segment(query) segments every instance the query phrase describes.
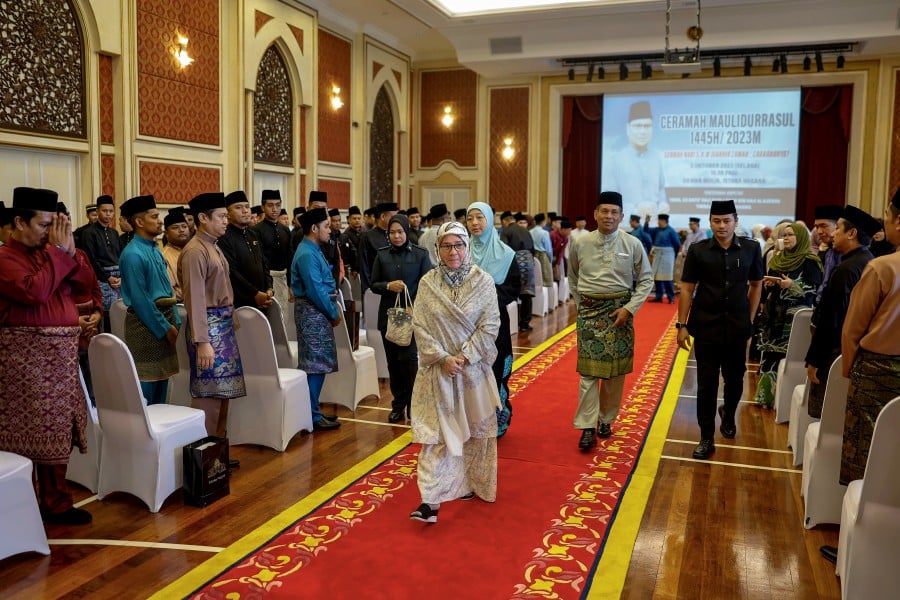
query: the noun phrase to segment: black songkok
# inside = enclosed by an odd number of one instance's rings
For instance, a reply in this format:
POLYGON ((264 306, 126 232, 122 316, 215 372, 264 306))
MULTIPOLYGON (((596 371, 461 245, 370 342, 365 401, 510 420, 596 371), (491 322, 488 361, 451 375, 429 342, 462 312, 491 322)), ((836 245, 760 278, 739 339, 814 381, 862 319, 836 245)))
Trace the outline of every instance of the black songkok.
POLYGON ((694 223, 698 224, 700 223, 700 219, 695 217, 690 217, 689 220, 690 223, 694 223))
POLYGON ((288 215, 288 214, 285 208, 282 208, 279 214, 279 216, 284 216, 288 215))
POLYGON ((338 208, 333 208, 328 211, 328 216, 330 217, 339 216, 340 212, 338 208))
POLYGON ((301 224, 305 230, 311 227, 312 225, 321 223, 328 220, 328 216, 326 210, 323 208, 314 208, 316 209, 309 210, 300 217, 301 224))
POLYGON ((246 202, 249 203, 249 201, 244 191, 238 190, 230 193, 225 197, 226 203, 226 207, 236 203, 246 202))
POLYGON ((97 198, 96 203, 97 207, 106 204, 115 206, 112 197, 109 195, 102 195, 97 198))
POLYGON ((864 232, 870 237, 882 229, 882 224, 873 217, 864 211, 852 205, 847 205, 843 210, 841 218, 851 223, 857 228, 864 232))
POLYGON ((900 210, 900 188, 898 188, 895 192, 891 202, 894 207, 898 210, 900 210))
POLYGON ((395 212, 399 209, 396 203, 378 203, 373 209, 373 214, 377 219, 383 212, 395 212))
POLYGON ((164 219, 164 227, 167 229, 174 224, 183 223, 187 223, 185 216, 185 212, 183 207, 176 207, 171 209, 170 209, 164 219))
POLYGON ((281 200, 280 190, 263 190, 261 196, 261 200, 263 204, 268 200, 272 199, 273 200, 281 200))
POLYGON ((599 194, 599 196, 597 205, 605 204, 619 206, 617 207, 622 208, 623 204, 622 197, 620 193, 613 191, 604 191, 599 194))
POLYGON ((210 193, 203 193, 196 196, 190 200, 189 205, 190 212, 195 216, 201 212, 205 212, 219 208, 226 208, 226 201, 223 192, 212 192, 210 193))
POLYGON ((295 219, 298 215, 302 215, 306 212, 306 208, 301 206, 297 207, 295 207, 292 212, 294 218, 295 216, 295 219))
POLYGON ((566 217, 563 216, 559 218, 561 222, 560 225, 560 229, 570 229, 572 228, 572 224, 570 220, 566 217))
POLYGON ((736 214, 737 212, 733 200, 715 200, 711 202, 710 211, 710 216, 736 214))
POLYGON ((348 216, 353 215, 360 215, 361 213, 360 209, 359 207, 354 205, 349 208, 348 212, 348 216))
POLYGON ((148 211, 157 207, 153 195, 142 195, 131 198, 121 205, 120 209, 121 215, 127 219, 132 217, 137 214, 148 211))
POLYGON ((309 192, 308 199, 308 205, 310 205, 314 202, 318 202, 327 203, 327 192, 313 190, 309 192))
POLYGON ((814 215, 814 219, 836 221, 843 216, 842 215, 844 209, 842 206, 834 205, 823 205, 815 208, 814 215))
POLYGON ((251 213, 255 215, 260 216, 263 214, 263 210, 262 206, 255 206, 251 207, 251 213))
POLYGON ((457 219, 466 216, 467 212, 466 208, 461 208, 454 211, 454 217, 457 219))
POLYGON ((449 213, 448 209, 445 203, 440 203, 432 206, 430 212, 431 219, 435 219, 443 217, 449 213))
POLYGON ((632 104, 630 107, 628 121, 629 123, 638 119, 652 119, 652 111, 649 102, 645 101, 641 101, 632 104))
POLYGON ((98 207, 96 204, 90 204, 85 207, 85 211, 88 215, 93 212, 97 211, 98 207))
POLYGON ((13 208, 44 212, 55 212, 57 208, 58 196, 57 192, 51 190, 26 187, 16 187, 13 191, 13 208))

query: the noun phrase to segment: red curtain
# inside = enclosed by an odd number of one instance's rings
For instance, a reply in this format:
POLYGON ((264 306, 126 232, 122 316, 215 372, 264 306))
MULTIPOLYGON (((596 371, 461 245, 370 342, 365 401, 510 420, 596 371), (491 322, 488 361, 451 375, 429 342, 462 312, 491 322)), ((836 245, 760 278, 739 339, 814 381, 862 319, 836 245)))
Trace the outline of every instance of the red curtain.
POLYGON ((846 198, 846 188, 853 86, 844 85, 802 88, 796 217, 812 225, 815 207, 829 204, 844 205, 846 200, 859 200, 846 198))
POLYGON ((599 191, 602 112, 602 95, 592 96, 564 97, 562 142, 563 150, 562 213, 574 221, 577 216, 585 216, 588 221, 588 229, 596 228, 593 215, 599 191))

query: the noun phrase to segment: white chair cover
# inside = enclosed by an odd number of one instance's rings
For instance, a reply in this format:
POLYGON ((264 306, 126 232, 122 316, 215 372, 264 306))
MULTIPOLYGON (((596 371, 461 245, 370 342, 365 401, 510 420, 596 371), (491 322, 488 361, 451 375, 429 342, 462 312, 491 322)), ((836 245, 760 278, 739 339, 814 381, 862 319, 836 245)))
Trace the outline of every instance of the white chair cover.
POLYGON ((801 485, 801 494, 804 498, 805 507, 804 526, 810 528, 821 523, 836 523, 840 520, 841 503, 846 487, 839 484, 839 477, 847 396, 849 387, 849 380, 841 375, 841 356, 833 362, 829 371, 822 411, 822 419, 809 425, 805 434, 803 471, 801 485))
POLYGON ((776 423, 784 423, 789 419, 790 413, 791 398, 795 387, 805 382, 807 374, 805 363, 805 358, 811 340, 810 323, 813 309, 805 308, 797 311, 793 318, 786 356, 778 363, 775 395, 776 423))
POLYGON ((88 449, 87 454, 82 454, 76 447, 72 450, 67 468, 66 479, 78 483, 94 493, 98 491, 102 433, 100 428, 98 414, 96 408, 92 405, 87 391, 83 374, 79 368, 79 374, 87 405, 87 415, 86 434, 88 449))
POLYGON ((548 311, 551 312, 559 305, 558 283, 554 281, 551 286, 547 287, 548 295, 548 311))
MULTIPOLYGON (((333 329, 335 336, 339 371, 327 374, 320 398, 320 402, 331 403, 342 405, 354 411, 361 400, 369 396, 379 396, 379 391, 376 352, 372 347, 360 345, 358 350, 352 351, 346 327, 342 323, 333 329)), ((382 338, 376 329, 374 334, 380 343, 382 338)))
POLYGON ((0 559, 24 552, 34 551, 46 555, 50 552, 36 497, 32 478, 33 468, 31 460, 16 454, 0 451, 0 559))
MULTIPOLYGON (((377 377, 383 379, 389 379, 389 375, 383 341, 380 331, 378 329, 378 308, 380 300, 380 296, 367 289, 364 295, 364 320, 366 336, 366 342, 374 351, 377 370, 377 377)), ((362 340, 359 345, 362 347, 362 340)))
POLYGON ((809 416, 808 405, 809 390, 811 384, 808 382, 795 386, 791 400, 790 419, 788 425, 788 435, 787 446, 793 449, 793 466, 801 465, 804 457, 805 435, 809 425, 819 420, 809 416))
POLYGON ((240 325, 236 333, 248 396, 230 401, 227 426, 230 445, 258 444, 283 452, 295 434, 302 430, 312 431, 313 427, 307 378, 305 372, 296 368, 278 368, 269 320, 258 309, 250 307, 241 307, 234 312, 240 325))
POLYGON ((120 339, 124 341, 125 321, 127 312, 127 308, 123 301, 120 297, 111 305, 109 313, 110 326, 111 331, 107 333, 111 333, 120 339))
POLYGON ((179 368, 179 372, 169 379, 167 404, 190 407, 192 403, 190 391, 190 363, 187 348, 187 338, 186 334, 187 312, 183 304, 177 304, 176 308, 181 320, 176 346, 179 368))
POLYGON ((863 599, 868 600, 897 598, 900 593, 900 501, 900 478, 896 476, 900 459, 900 396, 886 404, 877 418, 863 480, 851 482, 844 497, 841 514, 836 573, 841 577, 842 597, 849 600, 863 599))
POLYGON ((282 308, 278 300, 272 297, 272 303, 266 313, 272 335, 276 353, 278 367, 296 369, 297 365, 297 342, 289 339, 285 326, 282 308))
POLYGON ((508 304, 506 308, 508 313, 510 326, 510 332, 512 336, 516 336, 518 333, 518 322, 519 324, 518 315, 519 309, 517 301, 513 301, 508 304))
POLYGON ((153 513, 158 512, 166 498, 183 485, 182 464, 182 447, 207 436, 204 411, 187 407, 165 404, 146 406, 143 400, 133 360, 124 342, 109 334, 100 334, 93 339, 89 349, 89 354, 96 402, 103 434, 98 495, 101 499, 113 492, 120 491, 131 493, 145 502, 153 513))
POLYGON ((532 306, 532 315, 537 316, 544 316, 549 312, 548 301, 548 288, 543 286, 542 270, 540 261, 536 258, 533 259, 534 269, 534 296, 532 306))
POLYGON ((558 294, 558 298, 559 304, 565 304, 569 300, 570 294, 569 283, 567 277, 562 277, 558 283, 559 289, 558 294))

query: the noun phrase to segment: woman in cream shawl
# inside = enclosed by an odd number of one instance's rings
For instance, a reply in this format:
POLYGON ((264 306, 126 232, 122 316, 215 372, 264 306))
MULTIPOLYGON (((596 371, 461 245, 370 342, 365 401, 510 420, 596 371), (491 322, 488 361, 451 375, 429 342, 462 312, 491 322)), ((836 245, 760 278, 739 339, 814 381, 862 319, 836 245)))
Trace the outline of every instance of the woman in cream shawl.
POLYGON ((456 221, 441 225, 437 235, 437 254, 440 264, 420 280, 413 321, 415 339, 418 345, 419 367, 412 394, 412 441, 422 444, 418 461, 418 482, 422 503, 410 516, 414 519, 434 524, 441 503, 459 498, 468 499, 475 496, 492 503, 496 498, 497 449, 496 445, 497 425, 496 410, 500 404, 497 386, 492 369, 497 353, 495 342, 499 329, 500 319, 495 285, 491 276, 471 262, 468 234, 465 227, 456 221))

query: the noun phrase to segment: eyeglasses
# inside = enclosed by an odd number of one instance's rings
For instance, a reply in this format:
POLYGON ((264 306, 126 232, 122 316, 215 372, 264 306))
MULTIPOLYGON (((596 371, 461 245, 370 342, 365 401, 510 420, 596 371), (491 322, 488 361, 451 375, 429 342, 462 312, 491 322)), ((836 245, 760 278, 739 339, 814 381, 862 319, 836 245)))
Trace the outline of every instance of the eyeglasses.
POLYGON ((467 246, 462 242, 454 244, 443 244, 439 245, 439 249, 446 252, 454 251, 457 252, 463 252, 467 246))

